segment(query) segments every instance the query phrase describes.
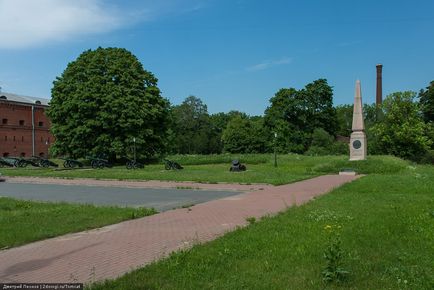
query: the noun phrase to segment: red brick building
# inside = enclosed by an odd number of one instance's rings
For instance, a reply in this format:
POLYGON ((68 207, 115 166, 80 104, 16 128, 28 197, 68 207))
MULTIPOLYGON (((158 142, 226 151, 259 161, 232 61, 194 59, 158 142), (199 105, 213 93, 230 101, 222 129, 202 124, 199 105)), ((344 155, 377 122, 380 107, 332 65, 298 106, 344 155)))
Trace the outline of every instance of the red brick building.
POLYGON ((0 92, 0 156, 6 157, 9 156, 18 156, 29 157, 33 155, 42 156, 48 156, 48 151, 50 146, 53 141, 53 136, 49 133, 50 126, 50 122, 45 113, 46 108, 48 108, 48 100, 44 99, 22 96, 8 93, 0 92))

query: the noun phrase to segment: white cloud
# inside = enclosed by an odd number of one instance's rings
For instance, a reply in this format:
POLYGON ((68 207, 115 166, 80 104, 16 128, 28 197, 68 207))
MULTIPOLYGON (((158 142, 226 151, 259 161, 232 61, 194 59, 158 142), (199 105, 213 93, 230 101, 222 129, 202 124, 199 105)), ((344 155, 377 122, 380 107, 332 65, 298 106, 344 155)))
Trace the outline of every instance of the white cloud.
POLYGON ((127 16, 114 6, 105 5, 99 0, 0 0, 0 48, 22 48, 40 45, 48 42, 68 40, 73 37, 83 35, 107 32, 118 28, 126 24, 127 16))
POLYGON ((283 58, 275 60, 268 60, 252 66, 247 67, 246 71, 252 71, 250 72, 265 70, 276 66, 289 64, 292 62, 292 58, 286 57, 283 58))

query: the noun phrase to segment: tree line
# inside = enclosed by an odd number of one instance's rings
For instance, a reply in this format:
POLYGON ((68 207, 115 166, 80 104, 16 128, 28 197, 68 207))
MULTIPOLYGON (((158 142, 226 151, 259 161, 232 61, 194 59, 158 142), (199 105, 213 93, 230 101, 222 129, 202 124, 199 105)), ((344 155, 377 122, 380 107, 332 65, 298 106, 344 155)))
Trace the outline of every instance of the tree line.
MULTIPOLYGON (((326 79, 319 79, 307 84, 303 89, 281 88, 271 98, 263 116, 253 116, 237 111, 209 114, 207 106, 199 97, 189 96, 179 105, 172 105, 163 97, 157 85, 158 79, 150 72, 145 70, 137 58, 127 50, 118 48, 99 48, 85 51, 74 61, 68 64, 64 72, 53 82, 52 97, 47 113, 52 123, 51 130, 56 139, 51 149, 53 154, 79 157, 104 153, 113 159, 131 155, 133 147, 139 157, 144 158, 170 153, 187 154, 249 153, 267 153, 276 150, 280 153, 293 152, 303 154, 348 154, 348 145, 345 140, 351 133, 352 105, 333 106, 333 90, 326 79)), ((421 160, 427 158, 433 148, 434 132, 434 81, 418 94, 411 92, 398 92, 387 97, 381 107, 365 104, 364 111, 368 137, 368 147, 371 154, 393 154, 401 157, 421 160)))

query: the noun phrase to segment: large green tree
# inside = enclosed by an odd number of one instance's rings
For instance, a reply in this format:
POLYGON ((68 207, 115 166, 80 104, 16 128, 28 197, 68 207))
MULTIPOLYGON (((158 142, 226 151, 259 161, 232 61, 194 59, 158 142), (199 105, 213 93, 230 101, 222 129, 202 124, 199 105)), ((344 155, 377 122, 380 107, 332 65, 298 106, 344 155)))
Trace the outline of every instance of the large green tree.
POLYGON ((124 155, 131 154, 134 142, 138 156, 149 156, 163 150, 163 146, 168 124, 168 115, 169 105, 168 101, 161 97, 156 78, 153 74, 145 70, 137 58, 127 50, 120 48, 100 48, 85 51, 74 61, 68 64, 63 74, 55 79, 52 91, 52 98, 47 113, 52 123, 51 129, 56 139, 53 148, 54 153, 82 157, 89 154, 106 154, 113 158, 124 155))
POLYGON ((173 149, 174 153, 187 154, 202 154, 217 153, 212 150, 213 146, 212 145, 216 140, 211 136, 215 134, 211 125, 210 117, 208 113, 207 107, 200 98, 193 96, 189 96, 183 101, 181 105, 175 106, 172 109, 173 126, 172 126, 175 138, 174 141, 174 147, 173 149))
POLYGON ((335 137, 338 130, 338 123, 335 109, 333 106, 333 91, 325 79, 320 79, 306 85, 304 89, 298 90, 292 88, 279 90, 270 100, 270 105, 265 112, 265 122, 271 131, 278 133, 278 147, 280 151, 292 151, 300 153, 304 152, 308 148, 311 139, 311 135, 316 128, 322 128, 335 137))
POLYGON ((378 152, 389 154, 405 158, 417 159, 424 155, 430 147, 432 142, 427 136, 428 126, 424 122, 419 112, 419 104, 415 102, 416 93, 412 92, 398 92, 390 95, 384 100, 382 108, 384 114, 382 120, 372 127, 371 130, 375 137, 375 142, 378 152))
POLYGON ((223 132, 222 139, 224 143, 224 151, 232 153, 266 153, 269 147, 270 133, 264 126, 263 117, 258 116, 250 117, 244 114, 234 115, 228 123, 226 128, 223 132))
POLYGON ((424 90, 422 89, 419 94, 420 101, 421 107, 421 111, 422 111, 425 122, 434 122, 434 81, 431 81, 430 85, 424 90))
POLYGON ((224 130, 226 129, 228 124, 231 119, 237 116, 245 118, 248 116, 246 114, 238 111, 231 111, 228 113, 224 113, 222 112, 210 115, 211 130, 210 133, 209 142, 210 150, 214 153, 222 153, 224 148, 223 138, 222 138, 224 130))

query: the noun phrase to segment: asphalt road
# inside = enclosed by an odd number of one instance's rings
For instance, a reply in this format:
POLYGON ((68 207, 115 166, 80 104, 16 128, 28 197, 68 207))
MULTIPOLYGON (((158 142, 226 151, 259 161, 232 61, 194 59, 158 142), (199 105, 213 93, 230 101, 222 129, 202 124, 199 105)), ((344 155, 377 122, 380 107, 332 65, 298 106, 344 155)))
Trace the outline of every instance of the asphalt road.
POLYGON ((65 185, 14 183, 2 182, 0 185, 0 197, 10 197, 20 199, 40 201, 63 202, 91 204, 98 205, 111 205, 137 207, 152 207, 159 211, 164 211, 183 206, 195 204, 239 194, 239 192, 231 191, 222 191, 179 189, 160 189, 138 188, 107 187, 101 186, 69 185, 65 185))

